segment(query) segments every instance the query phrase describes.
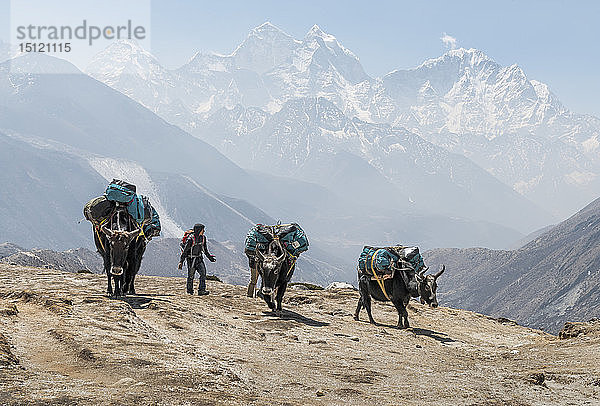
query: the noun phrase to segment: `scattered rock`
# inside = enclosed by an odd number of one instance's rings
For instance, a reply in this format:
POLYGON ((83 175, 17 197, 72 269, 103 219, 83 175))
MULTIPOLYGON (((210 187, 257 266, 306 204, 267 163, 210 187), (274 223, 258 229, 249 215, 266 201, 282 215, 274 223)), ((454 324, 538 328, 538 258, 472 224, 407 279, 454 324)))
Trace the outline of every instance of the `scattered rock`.
POLYGON ((316 396, 319 397, 321 397, 325 395, 325 393, 324 392, 319 390, 319 391, 316 392, 316 396))
POLYGON ((309 339, 308 342, 310 344, 327 344, 327 341, 323 339, 309 339))
POLYGON ((97 359, 96 358, 90 349, 86 348, 84 348, 78 353, 77 357, 84 360, 89 361, 94 361, 97 359))
POLYGON ((155 310, 159 309, 159 307, 157 303, 155 302, 150 302, 146 307, 146 309, 155 310))
POLYGON ((359 337, 355 336, 351 336, 350 338, 349 336, 350 340, 357 342, 358 342, 360 341, 359 337))
POLYGON ((593 319, 588 322, 567 322, 559 333, 559 339, 565 339, 574 338, 582 335, 586 335, 592 333, 600 333, 600 320, 596 319, 593 319))
POLYGON ((329 290, 348 289, 357 290, 354 286, 348 283, 344 282, 333 282, 326 287, 325 290, 329 290))
POLYGON ((517 325, 519 324, 515 321, 504 317, 500 317, 493 319, 496 320, 498 322, 504 324, 517 325))
POLYGON ((528 376, 528 381, 533 384, 543 386, 545 386, 545 382, 546 378, 545 374, 542 372, 535 372, 537 373, 533 373, 528 376))
POLYGON ((87 269, 81 269, 76 272, 79 274, 93 274, 93 272, 87 269))
POLYGON ((418 349, 423 348, 421 345, 417 344, 416 347, 416 348, 420 348, 418 349))
POLYGON ((186 328, 175 322, 169 322, 168 325, 170 327, 177 330, 183 330, 186 328))
POLYGON ((321 290, 325 289, 322 286, 314 284, 302 282, 293 282, 288 285, 290 288, 300 290, 321 290))
POLYGON ((13 316, 18 314, 18 310, 15 304, 10 304, 9 305, 1 307, 0 308, 0 316, 13 316))
POLYGON ((11 348, 10 344, 5 336, 0 332, 0 366, 4 366, 17 365, 19 362, 15 355, 11 352, 11 348))
POLYGON ((297 305, 309 304, 313 302, 313 299, 307 296, 299 295, 297 296, 293 296, 286 300, 287 303, 297 305))
POLYGON ((341 309, 336 309, 329 313, 330 315, 335 316, 348 316, 352 315, 352 314, 345 310, 341 309))
POLYGON ((206 280, 220 282, 222 282, 222 280, 215 275, 207 275, 206 278, 206 280))
POLYGON ((127 386, 132 385, 135 381, 134 379, 127 377, 125 377, 112 384, 112 386, 127 386))

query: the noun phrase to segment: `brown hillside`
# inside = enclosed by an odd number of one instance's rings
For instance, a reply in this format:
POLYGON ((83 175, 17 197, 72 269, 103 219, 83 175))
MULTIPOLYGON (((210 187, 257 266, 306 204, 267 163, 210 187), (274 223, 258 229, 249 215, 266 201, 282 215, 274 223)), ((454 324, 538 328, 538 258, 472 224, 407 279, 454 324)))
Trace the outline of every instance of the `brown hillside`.
POLYGON ((183 279, 139 276, 138 296, 117 300, 106 298, 104 276, 0 265, 0 404, 15 405, 83 404, 118 405, 227 404, 345 405, 350 404, 395 405, 399 404, 476 405, 591 405, 600 403, 600 332, 578 325, 576 337, 563 340, 548 334, 471 312, 442 307, 434 310, 413 302, 408 310, 413 329, 399 330, 392 327, 398 318, 390 305, 374 304, 374 317, 383 325, 375 326, 351 319, 358 295, 354 290, 323 291, 289 290, 281 319, 268 312, 262 301, 244 297, 245 288, 209 281, 210 297, 185 296, 183 279))

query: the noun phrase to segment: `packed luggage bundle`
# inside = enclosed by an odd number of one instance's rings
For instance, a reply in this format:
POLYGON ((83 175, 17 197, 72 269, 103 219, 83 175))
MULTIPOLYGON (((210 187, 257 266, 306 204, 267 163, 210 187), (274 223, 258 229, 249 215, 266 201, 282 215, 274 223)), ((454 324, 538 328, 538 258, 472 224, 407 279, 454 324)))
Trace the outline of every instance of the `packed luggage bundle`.
POLYGON ((112 214, 115 208, 115 203, 107 199, 106 196, 100 196, 90 200, 84 207, 83 213, 85 218, 92 223, 96 225, 99 225, 105 222, 112 214))
POLYGON ((418 272, 424 267, 424 262, 422 256, 420 255, 418 247, 406 247, 402 246, 386 247, 377 247, 365 246, 359 258, 359 263, 358 267, 360 272, 375 276, 380 276, 389 277, 393 276, 393 264, 397 267, 403 266, 402 262, 406 262, 418 272))
POLYGON ((278 238, 281 243, 288 253, 295 257, 308 250, 309 244, 306 234, 300 226, 295 223, 280 225, 279 224, 271 226, 259 224, 250 229, 246 237, 245 244, 245 250, 247 254, 253 255, 257 249, 262 250, 266 249, 268 245, 274 238, 278 238))
POLYGON ((112 215, 118 203, 126 206, 128 212, 137 224, 141 227, 146 237, 159 236, 161 229, 160 220, 157 212, 152 206, 146 196, 136 194, 136 189, 135 185, 119 180, 114 179, 107 187, 104 195, 94 198, 87 203, 84 208, 84 214, 85 218, 94 224, 99 225, 106 221, 112 215))
POLYGON ((257 224, 248 231, 245 241, 245 253, 253 255, 257 249, 264 250, 273 239, 274 237, 272 227, 261 224, 257 224))
POLYGON ((393 269, 392 265, 397 263, 400 257, 396 251, 388 248, 382 248, 367 246, 365 246, 359 258, 359 270, 363 273, 371 275, 393 276, 393 269))
POLYGON ((404 247, 402 250, 402 255, 403 259, 409 263, 414 269, 417 272, 421 271, 425 266, 424 261, 419 251, 419 247, 404 247))
POLYGON ((296 257, 308 250, 309 244, 306 234, 300 226, 295 223, 283 225, 275 225, 275 235, 278 236, 282 244, 290 254, 296 257))

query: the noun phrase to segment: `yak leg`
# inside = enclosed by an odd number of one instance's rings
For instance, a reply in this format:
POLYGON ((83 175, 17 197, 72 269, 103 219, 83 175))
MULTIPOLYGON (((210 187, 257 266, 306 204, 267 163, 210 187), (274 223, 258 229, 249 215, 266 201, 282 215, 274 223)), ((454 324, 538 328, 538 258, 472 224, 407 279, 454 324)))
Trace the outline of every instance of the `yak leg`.
POLYGON ((393 301, 393 303, 398 313, 399 318, 397 327, 400 328, 408 328, 410 327, 408 319, 408 313, 406 309, 406 307, 403 300, 395 300, 397 301, 393 301))
POLYGON ((279 312, 283 311, 282 310, 282 300, 285 292, 287 288, 287 283, 282 284, 277 290, 276 300, 277 304, 276 310, 279 312))
POLYGON ((354 314, 354 318, 357 322, 359 319, 359 314, 362 308, 364 307, 362 301, 362 297, 359 297, 359 298, 356 310, 354 314))
POLYGON ((123 275, 120 275, 116 276, 115 274, 114 279, 115 286, 114 295, 115 297, 119 297, 123 296, 123 275))
POLYGON ((357 322, 359 319, 359 314, 363 307, 365 307, 363 303, 363 298, 364 282, 362 282, 359 278, 359 291, 360 295, 354 316, 354 318, 357 322))
POLYGON ((110 265, 110 260, 108 257, 109 253, 105 253, 103 257, 104 263, 104 269, 107 276, 107 289, 106 293, 111 296, 113 295, 112 280, 112 276, 110 272, 111 264, 110 265))
POLYGON ((276 306, 272 299, 272 295, 264 295, 263 297, 266 303, 272 311, 274 311, 276 310, 276 306))
POLYGON ((109 272, 107 275, 108 284, 107 282, 107 293, 110 297, 111 296, 113 295, 112 280, 112 276, 109 272))
MULTIPOLYGON (((372 324, 377 324, 373 318, 372 316, 370 287, 369 282, 365 282, 360 290, 360 294, 362 299, 362 304, 365 308, 367 312, 369 318, 369 322, 372 324)), ((360 282, 359 285, 360 287, 360 282)))

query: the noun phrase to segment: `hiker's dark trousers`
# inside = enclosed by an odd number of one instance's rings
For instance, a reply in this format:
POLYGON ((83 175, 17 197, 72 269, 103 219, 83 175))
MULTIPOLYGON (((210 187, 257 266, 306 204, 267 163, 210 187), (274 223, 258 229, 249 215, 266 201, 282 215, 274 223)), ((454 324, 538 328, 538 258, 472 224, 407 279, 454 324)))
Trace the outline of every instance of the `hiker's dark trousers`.
POLYGON ((188 268, 187 283, 187 292, 191 294, 193 293, 193 285, 195 273, 198 272, 199 276, 199 284, 198 291, 202 292, 206 290, 206 268, 202 257, 198 257, 194 258, 188 258, 187 261, 188 268))

